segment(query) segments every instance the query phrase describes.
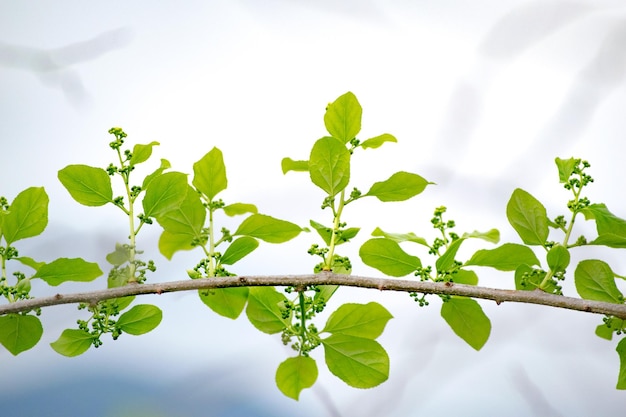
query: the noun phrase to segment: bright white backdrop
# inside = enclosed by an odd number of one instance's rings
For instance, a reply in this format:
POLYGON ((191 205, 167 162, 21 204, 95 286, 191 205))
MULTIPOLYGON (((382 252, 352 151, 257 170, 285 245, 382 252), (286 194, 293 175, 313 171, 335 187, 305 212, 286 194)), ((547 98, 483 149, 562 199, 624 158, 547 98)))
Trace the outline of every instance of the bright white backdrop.
MULTIPOLYGON (((169 159, 177 170, 190 173, 192 164, 215 145, 224 152, 230 184, 225 199, 255 203, 262 212, 305 225, 309 219, 326 219, 318 209, 321 195, 303 174, 281 175, 281 157, 306 158, 314 140, 324 135, 322 118, 325 105, 347 90, 355 92, 364 108, 362 138, 392 132, 400 142, 357 155, 353 175, 362 189, 400 169, 418 173, 438 184, 404 205, 367 202, 348 207, 346 220, 364 229, 350 252, 357 274, 379 275, 359 262, 357 249, 373 228, 431 236, 428 220, 434 206, 446 205, 461 231, 499 227, 504 241, 516 241, 503 213, 512 189, 522 187, 544 202, 552 217, 562 213, 569 195, 558 186, 554 158, 575 156, 589 159, 596 182, 587 194, 595 202, 605 202, 615 214, 625 216, 622 179, 626 57, 626 8, 621 1, 340 1, 191 1, 181 4, 140 1, 95 3, 75 2, 0 1, 0 194, 12 198, 25 187, 44 185, 51 197, 49 227, 41 238, 19 244, 21 252, 45 261, 61 256, 80 256, 104 263, 104 254, 125 236, 122 216, 111 208, 87 208, 74 203, 56 180, 56 171, 73 162, 105 167, 112 160, 107 129, 122 125, 132 143, 161 142, 154 154, 169 159)), ((144 299, 164 307, 164 321, 156 331, 141 337, 125 336, 73 360, 58 356, 47 345, 75 321, 75 307, 56 307, 44 312, 45 334, 39 346, 14 358, 0 351, 2 404, 19 404, 12 415, 42 415, 33 405, 45 403, 46 415, 79 415, 96 410, 97 415, 156 415, 169 416, 304 415, 357 416, 540 415, 569 416, 616 415, 626 401, 626 393, 614 390, 619 362, 612 343, 592 335, 600 317, 519 305, 482 303, 492 320, 492 339, 477 353, 456 337, 438 316, 438 301, 421 310, 406 296, 343 289, 336 300, 380 300, 395 314, 381 340, 393 360, 389 382, 368 392, 348 388, 323 369, 315 389, 303 392, 299 404, 282 396, 272 383, 276 366, 289 354, 277 338, 261 334, 243 319, 233 322, 215 315, 188 293, 144 299), (58 388, 75 392, 68 398, 58 388)), ((314 263, 305 251, 316 238, 309 233, 284 246, 264 245, 235 271, 244 274, 306 273, 314 263)), ((140 234, 140 244, 160 268, 151 280, 182 279, 199 254, 178 254, 170 264, 156 252, 157 227, 140 234)), ((480 271, 482 284, 511 288, 513 276, 480 271)), ((610 261, 616 272, 626 272, 620 251, 595 251, 593 255, 610 261)))

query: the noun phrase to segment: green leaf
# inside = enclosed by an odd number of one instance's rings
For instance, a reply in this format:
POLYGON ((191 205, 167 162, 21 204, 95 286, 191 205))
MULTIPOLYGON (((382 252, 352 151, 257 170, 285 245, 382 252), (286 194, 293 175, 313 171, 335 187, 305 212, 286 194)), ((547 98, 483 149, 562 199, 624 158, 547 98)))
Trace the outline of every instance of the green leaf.
POLYGON ((616 348, 620 359, 620 368, 618 377, 618 381, 616 387, 618 389, 626 389, 626 338, 622 338, 622 340, 618 344, 616 348))
POLYGON ((32 278, 40 278, 50 285, 55 286, 67 281, 88 282, 93 280, 102 275, 103 273, 97 263, 88 262, 80 258, 59 258, 40 267, 32 278))
POLYGON ((133 335, 141 335, 149 332, 158 326, 162 319, 162 311, 157 306, 146 304, 140 304, 121 314, 117 322, 117 326, 124 332, 133 335))
POLYGON ((156 217, 157 220, 163 229, 173 234, 178 234, 189 235, 192 239, 200 236, 206 219, 206 210, 200 199, 199 194, 190 186, 185 184, 187 191, 184 199, 179 206, 156 217))
MULTIPOLYGON (((327 246, 329 245, 332 237, 332 229, 310 219, 310 224, 318 233, 322 238, 327 246)), ((335 245, 339 245, 348 241, 356 236, 360 230, 360 228, 348 228, 341 231, 338 238, 336 238, 335 245)))
POLYGON ((215 147, 193 165, 194 175, 192 184, 201 192, 211 200, 220 192, 227 188, 227 182, 226 171, 222 151, 215 147))
POLYGON ((117 243, 115 245, 115 251, 110 253, 106 255, 106 259, 111 265, 118 266, 122 265, 130 260, 130 250, 128 245, 117 243))
POLYGON ((225 251, 220 260, 221 264, 232 265, 255 250, 259 245, 258 241, 256 239, 246 236, 244 236, 234 240, 225 251))
POLYGON ((48 222, 48 207, 49 199, 43 187, 31 187, 24 190, 18 194, 11 204, 7 212, 2 217, 2 235, 4 235, 7 245, 11 245, 14 242, 26 238, 36 236, 42 233, 46 227, 48 222))
POLYGON ((397 139, 391 134, 386 133, 366 140, 359 145, 364 149, 373 148, 377 148, 381 146, 386 142, 397 142, 397 139))
POLYGON ((496 244, 500 241, 500 234, 498 230, 494 228, 489 230, 490 231, 484 232, 474 231, 470 233, 464 233, 462 238, 477 238, 482 239, 488 242, 496 244))
POLYGON ((145 177, 142 183, 142 190, 145 190, 153 180, 161 175, 167 169, 171 168, 171 165, 169 161, 165 159, 160 159, 161 163, 159 168, 158 168, 153 172, 145 177))
POLYGON ((343 334, 335 334, 321 340, 324 347, 326 364, 331 372, 350 386, 357 388, 372 388, 387 380, 389 372, 389 358, 386 352, 380 344, 374 340, 343 334))
POLYGON ((322 300, 327 303, 335 292, 336 292, 339 287, 338 285, 320 285, 316 288, 320 291, 316 291, 314 298, 315 301, 318 301, 322 300))
POLYGON ((201 301, 219 315, 232 319, 237 319, 243 310, 248 299, 249 291, 248 287, 235 287, 233 288, 228 288, 205 290, 199 290, 199 294, 201 301))
POLYGON ((576 166, 576 159, 572 158, 566 159, 557 158, 555 158, 555 162, 557 166, 559 174, 559 183, 567 183, 574 170, 576 166))
POLYGON ((330 135, 346 144, 346 143, 355 138, 361 129, 362 108, 355 95, 351 92, 347 92, 328 105, 324 117, 324 121, 326 128, 330 135))
POLYGON ((475 272, 470 270, 458 269, 454 273, 451 280, 455 283, 470 285, 478 285, 478 277, 475 272))
POLYGON ((594 219, 596 223, 596 228, 599 236, 589 244, 600 245, 616 248, 626 248, 626 220, 619 218, 609 211, 605 204, 592 204, 581 210, 587 220, 594 219))
POLYGON ((58 178, 63 185, 68 191, 74 200, 81 204, 88 206, 101 206, 112 201, 112 190, 110 177, 104 169, 82 165, 70 165, 58 171, 58 178))
POLYGON ((153 146, 157 146, 160 145, 159 142, 154 141, 146 145, 140 144, 136 144, 133 149, 131 158, 129 162, 131 166, 137 165, 138 164, 144 162, 150 158, 152 151, 153 146))
POLYGON ((309 161, 301 160, 294 160, 290 158, 286 157, 281 161, 281 166, 283 174, 285 174, 290 171, 303 172, 307 172, 309 169, 309 161))
POLYGON ((171 260, 174 254, 179 251, 186 250, 191 250, 196 247, 192 245, 193 237, 187 234, 177 234, 171 233, 165 230, 160 236, 158 244, 159 252, 169 260, 171 260))
POLYGON ((11 354, 16 355, 22 352, 30 349, 36 345, 40 339, 43 333, 43 327, 38 317, 31 315, 13 314, 9 314, 4 316, 0 316, 0 342, 11 354))
POLYGON ((577 266, 574 274, 576 289, 580 296, 585 299, 615 303, 623 303, 624 297, 617 287, 615 281, 615 275, 608 264, 599 260, 583 260, 577 266))
POLYGON ((242 235, 254 237, 270 243, 282 243, 290 240, 297 236, 303 229, 297 225, 287 221, 274 218, 270 216, 259 214, 252 214, 242 222, 233 236, 242 235))
POLYGON ((556 244, 548 251, 547 256, 547 262, 550 269, 554 272, 560 272, 565 271, 570 262, 570 254, 567 248, 560 244, 556 244))
POLYGON ((437 272, 442 273, 446 272, 455 267, 455 258, 458 251, 460 247, 464 240, 463 238, 459 238, 451 243, 445 253, 438 258, 436 262, 436 268, 437 272))
POLYGON ((606 340, 612 340, 613 334, 613 330, 605 324, 603 324, 596 327, 595 333, 597 336, 606 340))
POLYGON ((548 237, 549 231, 548 224, 548 220, 545 207, 529 193, 517 187, 514 191, 507 205, 506 211, 509 222, 516 231, 524 243, 528 245, 544 245, 548 237))
POLYGON ((313 220, 310 220, 310 224, 312 228, 316 230, 327 246, 329 247, 332 234, 332 228, 328 227, 325 226, 313 220))
POLYGON ((424 246, 429 246, 427 241, 423 238, 418 236, 411 232, 406 234, 388 233, 383 231, 378 227, 372 232, 372 236, 379 236, 387 238, 395 241, 399 243, 407 241, 408 242, 412 242, 420 244, 424 246))
POLYGON ((236 215, 240 215, 250 213, 254 214, 258 213, 257 207, 255 205, 251 204, 238 203, 234 203, 223 207, 224 213, 231 217, 236 215))
POLYGON ((249 290, 248 304, 246 310, 246 314, 251 323, 259 330, 265 333, 272 334, 280 332, 288 326, 288 322, 282 317, 282 312, 281 308, 287 300, 283 294, 277 291, 272 287, 251 287, 249 290))
POLYGON ((406 276, 422 266, 420 259, 404 252, 397 242, 386 238, 378 238, 366 241, 361 247, 359 251, 359 255, 364 263, 369 266, 377 269, 387 275, 397 277, 406 276))
POLYGON ((464 265, 487 266, 503 271, 513 271, 523 264, 530 265, 540 265, 539 261, 533 251, 529 248, 520 244, 506 243, 501 246, 491 250, 482 249, 477 251, 464 265))
POLYGON ((65 329, 60 336, 55 342, 50 343, 50 346, 58 353, 65 356, 72 357, 77 356, 87 351, 92 344, 93 336, 88 332, 84 330, 74 329, 65 329))
POLYGON ((480 350, 489 338, 491 327, 490 319, 486 316, 478 302, 470 298, 453 296, 442 304, 441 315, 456 334, 476 350, 480 350))
POLYGON ((309 357, 303 356, 295 356, 287 359, 280 364, 276 373, 276 382, 277 386, 282 393, 288 397, 297 400, 301 391, 312 386, 315 382, 318 376, 318 371, 315 360, 309 357))
POLYGON ((28 257, 17 257, 19 258, 14 258, 18 261, 22 263, 22 264, 30 267, 36 271, 37 270, 42 266, 45 265, 45 262, 40 262, 36 261, 32 258, 28 257))
POLYGON ((323 137, 315 142, 310 155, 309 164, 309 173, 312 182, 326 192, 329 196, 333 197, 348 186, 350 177, 350 153, 346 147, 339 141, 332 137, 323 137))
POLYGON ((168 172, 157 177, 152 180, 147 188, 142 203, 145 217, 157 217, 179 208, 187 196, 189 187, 187 183, 187 175, 179 172, 168 172))
POLYGON ((325 326, 322 331, 334 334, 341 334, 371 339, 375 339, 381 335, 387 323, 393 316, 381 305, 374 302, 366 304, 346 303, 341 306, 329 317, 325 326))
POLYGON ((363 196, 373 196, 384 202, 397 201, 404 201, 413 197, 423 192, 426 186, 433 183, 429 182, 422 177, 416 174, 401 171, 394 174, 387 180, 380 182, 374 183, 368 192, 363 196))

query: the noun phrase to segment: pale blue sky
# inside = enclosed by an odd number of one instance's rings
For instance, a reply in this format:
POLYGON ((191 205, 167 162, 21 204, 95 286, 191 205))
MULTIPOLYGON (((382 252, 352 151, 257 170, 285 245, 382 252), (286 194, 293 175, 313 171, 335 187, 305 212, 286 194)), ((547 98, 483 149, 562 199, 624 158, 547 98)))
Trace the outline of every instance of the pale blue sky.
MULTIPOLYGON (((132 143, 161 142, 154 155, 169 159, 177 170, 190 173, 192 164, 215 145, 224 152, 230 184, 225 199, 255 203, 262 212, 303 224, 328 215, 318 210, 321 195, 304 175, 281 175, 281 157, 306 158, 313 141, 325 134, 322 119, 325 105, 348 90, 356 94, 364 108, 362 138, 389 131, 400 141, 358 156, 352 174, 362 188, 399 170, 413 171, 439 184, 405 204, 362 203, 346 210, 347 221, 364 229, 348 252, 359 275, 380 275, 359 262, 358 247, 376 226, 392 231, 429 235, 428 222, 434 206, 447 205, 461 232, 499 227, 504 241, 517 241, 506 221, 505 205, 514 187, 522 187, 544 202, 552 216, 560 215, 569 196, 559 188, 553 158, 575 156, 589 159, 596 182, 588 195, 625 218, 622 178, 626 59, 626 8, 621 1, 381 1, 226 1, 152 2, 0 1, 0 194, 11 198, 26 187, 44 185, 51 197, 49 228, 40 239, 19 246, 37 259, 50 260, 60 256, 80 256, 104 263, 104 254, 126 235, 120 214, 111 208, 87 208, 74 203, 55 178, 58 170, 73 162, 105 167, 110 161, 108 128, 122 125, 132 143)), ((191 293, 145 298, 166 311, 162 325, 142 338, 126 335, 74 360, 59 356, 47 345, 76 320, 74 306, 44 310, 45 335, 37 347, 14 358, 2 350, 0 390, 7 398, 33 390, 113 374, 146 384, 149 399, 164 416, 237 415, 229 399, 256 407, 260 415, 370 416, 529 415, 581 416, 614 414, 626 402, 626 393, 614 389, 619 365, 614 342, 601 341, 592 334, 601 317, 528 306, 481 302, 493 322, 491 340, 477 353, 454 335, 439 316, 439 302, 421 310, 406 296, 344 289, 335 301, 376 300, 385 304, 394 316, 381 340, 392 360, 390 380, 379 388, 362 392, 345 386, 326 370, 321 352, 316 352, 321 372, 315 389, 303 392, 299 404, 282 396, 274 385, 274 369, 289 353, 277 338, 258 333, 243 317, 233 323, 210 312, 191 293), (205 414, 193 414, 192 405, 217 389, 205 414), (158 402, 163 395, 190 407, 173 412, 158 402)), ((306 251, 315 238, 311 233, 283 246, 264 245, 236 270, 246 274, 309 273, 313 263, 306 251)), ((199 254, 179 254, 169 263, 156 252, 157 227, 140 234, 140 245, 158 262, 153 281, 182 279, 199 254)), ((512 288, 512 275, 480 272, 483 285, 512 288)), ((593 251, 623 275, 626 265, 620 252, 593 251)))

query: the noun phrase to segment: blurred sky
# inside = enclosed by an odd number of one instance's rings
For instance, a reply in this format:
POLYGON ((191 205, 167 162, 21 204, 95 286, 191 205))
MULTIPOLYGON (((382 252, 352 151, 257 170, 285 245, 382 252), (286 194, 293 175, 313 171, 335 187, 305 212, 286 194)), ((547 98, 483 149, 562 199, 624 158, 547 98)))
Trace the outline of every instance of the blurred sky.
MULTIPOLYGON (((29 186, 44 186, 51 197, 49 226, 42 237, 18 243, 21 254, 44 260, 79 256, 105 264, 104 255, 126 236, 123 214, 111 207, 89 208, 74 203, 55 177, 58 170, 73 162, 104 167, 113 160, 107 129, 119 125, 129 134, 128 144, 160 141, 155 158, 168 158, 176 170, 190 173, 194 162, 216 145, 224 152, 229 182, 224 200, 255 203, 262 212, 305 225, 310 218, 327 222, 329 213, 319 211, 322 195, 304 175, 280 173, 281 158, 306 159, 314 140, 324 135, 323 116, 326 104, 345 92, 354 91, 364 108, 362 140, 389 131, 400 142, 354 155, 352 176, 361 190, 399 170, 415 172, 438 184, 405 204, 361 201, 345 209, 346 222, 364 228, 352 248, 341 250, 353 260, 355 275, 381 275, 359 263, 358 248, 376 226, 395 232, 412 232, 432 238, 429 220, 434 207, 446 205, 460 232, 500 228, 503 242, 518 241, 505 219, 505 205, 513 189, 520 186, 544 202, 551 217, 564 213, 569 194, 559 186, 554 157, 588 158, 595 182, 586 195, 625 218, 622 176, 626 59, 626 7, 622 0, 548 1, 500 0, 355 1, 305 0, 148 2, 111 0, 106 2, 0 0, 0 194, 10 199, 29 186)), ((408 296, 342 289, 329 311, 345 300, 380 301, 395 315, 380 340, 392 358, 390 381, 367 392, 350 388, 329 373, 318 350, 320 377, 314 388, 303 392, 299 403, 283 397, 274 385, 275 368, 290 354, 278 338, 259 333, 243 318, 233 322, 212 313, 192 293, 143 298, 164 308, 164 320, 157 330, 140 338, 127 335, 72 360, 55 354, 47 345, 78 318, 74 305, 44 310, 45 333, 39 346, 16 357, 1 351, 0 401, 7 415, 191 416, 425 416, 568 416, 617 415, 626 402, 626 392, 615 390, 619 364, 614 345, 592 334, 601 317, 533 306, 480 302, 492 320, 492 337, 479 353, 455 336, 439 316, 440 303, 431 296, 431 307, 419 309, 408 296)), ((315 261, 305 253, 317 237, 308 233, 283 246, 264 244, 233 272, 247 274, 309 273, 315 261)), ((138 245, 158 264, 151 282, 182 279, 201 255, 195 253, 177 254, 170 263, 157 253, 158 227, 141 232, 138 245)), ((606 259, 617 273, 626 273, 626 262, 618 251, 586 250, 573 255, 606 259)), ((513 275, 479 270, 483 285, 513 288, 513 275)), ((59 291, 74 291, 85 286, 65 284, 58 289, 35 288, 41 295, 59 291)), ((490 244, 468 244, 461 257, 490 244)), ((593 235, 593 226, 581 224, 581 231, 593 235)), ((104 286, 103 278, 87 286, 94 289, 104 286)), ((576 295, 570 282, 565 293, 576 295)))

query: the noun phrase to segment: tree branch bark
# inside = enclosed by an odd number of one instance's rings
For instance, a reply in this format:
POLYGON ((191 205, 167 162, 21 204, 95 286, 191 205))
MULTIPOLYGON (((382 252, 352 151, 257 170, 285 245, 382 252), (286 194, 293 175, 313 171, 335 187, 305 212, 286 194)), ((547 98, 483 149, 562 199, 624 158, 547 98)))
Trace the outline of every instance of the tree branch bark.
POLYGON ((531 291, 509 290, 450 283, 440 283, 346 275, 339 275, 331 273, 321 273, 308 275, 254 276, 240 276, 221 278, 188 280, 149 284, 130 284, 122 287, 79 293, 63 294, 20 301, 0 306, 0 315, 12 313, 26 312, 38 308, 64 304, 85 303, 96 303, 104 300, 126 296, 152 294, 161 294, 171 292, 233 287, 272 286, 335 285, 376 289, 383 291, 413 292, 429 294, 444 294, 492 300, 499 304, 503 302, 515 302, 542 305, 599 314, 612 315, 626 320, 626 304, 617 304, 548 294, 539 290, 531 291))

